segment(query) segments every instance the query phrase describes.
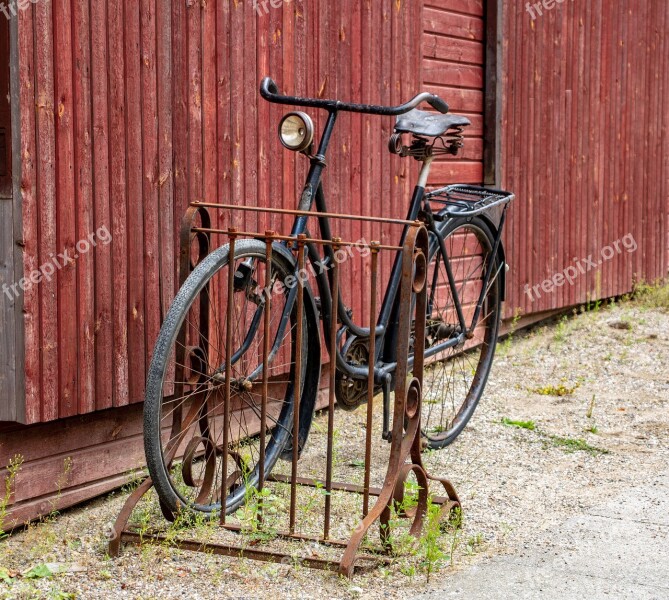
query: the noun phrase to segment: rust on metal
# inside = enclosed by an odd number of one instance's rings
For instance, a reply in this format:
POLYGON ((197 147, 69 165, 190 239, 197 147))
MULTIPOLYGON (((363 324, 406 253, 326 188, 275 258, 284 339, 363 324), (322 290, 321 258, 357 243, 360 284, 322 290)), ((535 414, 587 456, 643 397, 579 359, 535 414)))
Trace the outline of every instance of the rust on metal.
POLYGON ((201 208, 212 208, 237 211, 244 211, 266 213, 270 212, 275 214, 296 216, 319 217, 326 217, 335 219, 359 221, 398 225, 412 225, 415 221, 410 221, 390 218, 359 215, 353 215, 345 213, 318 212, 287 209, 278 209, 274 208, 269 211, 266 208, 253 206, 244 206, 223 204, 202 202, 193 202, 190 207, 201 208))
MULTIPOLYGON (((193 230, 200 233, 228 235, 229 231, 225 229, 205 228, 198 227, 193 230)), ((305 244, 316 244, 320 246, 333 246, 336 242, 329 240, 321 240, 317 238, 307 238, 304 239, 305 244)), ((337 244, 342 247, 350 247, 364 249, 370 248, 365 242, 349 242, 341 241, 337 244)), ((238 231, 236 235, 241 238, 260 239, 264 238, 256 233, 245 231, 238 231)), ((295 242, 295 237, 288 235, 275 235, 275 241, 295 242)), ((379 250, 390 250, 395 251, 402 250, 402 246, 386 245, 378 245, 379 250)))
MULTIPOLYGON (((181 282, 210 251, 212 232, 227 236, 230 260, 225 291, 217 294, 227 300, 228 311, 225 325, 224 376, 216 373, 214 394, 205 386, 207 340, 197 348, 188 348, 186 331, 179 333, 175 397, 183 397, 186 359, 202 368, 191 369, 195 390, 174 414, 165 459, 168 466, 178 460, 185 485, 198 489, 197 502, 213 496, 222 505, 218 518, 220 529, 242 535, 245 528, 228 518, 227 499, 247 471, 241 451, 233 450, 232 411, 240 409, 233 400, 238 390, 261 392, 256 434, 261 439, 257 492, 283 484, 291 489, 286 527, 271 531, 275 538, 315 542, 344 550, 339 561, 310 556, 296 559, 288 554, 256 547, 205 543, 195 540, 169 539, 177 548, 290 564, 297 562, 307 567, 330 570, 350 577, 362 563, 378 564, 390 560, 382 553, 392 548, 391 515, 410 520, 410 534, 420 536, 429 502, 439 505, 444 517, 461 504, 451 481, 428 473, 421 458, 421 413, 427 297, 428 232, 420 222, 411 222, 401 252, 401 277, 397 364, 390 452, 382 487, 372 486, 374 408, 375 370, 378 275, 381 252, 396 248, 375 242, 368 245, 336 239, 320 240, 301 235, 296 238, 268 230, 264 234, 243 232, 234 228, 213 230, 206 207, 230 208, 226 205, 195 203, 188 209, 181 231, 181 282), (322 466, 323 477, 300 478, 298 470, 301 449, 299 437, 304 374, 306 281, 297 276, 292 423, 292 447, 288 451, 290 474, 266 472, 265 459, 270 389, 270 358, 272 351, 272 293, 265 293, 258 304, 264 312, 258 331, 264 336, 258 358, 262 366, 262 382, 240 378, 232 388, 232 311, 235 288, 235 255, 239 241, 249 238, 264 241, 265 277, 256 283, 271 291, 275 275, 272 268, 275 252, 274 243, 289 241, 298 274, 304 271, 309 252, 330 245, 335 252, 344 247, 364 245, 370 252, 369 326, 363 484, 335 481, 335 358, 338 354, 340 266, 335 260, 328 272, 332 293, 327 340, 331 364, 327 408, 327 448, 322 466), (334 518, 332 496, 334 492, 362 495, 360 521, 348 540, 332 539, 334 518), (307 535, 302 529, 298 488, 323 489, 322 535, 307 535), (222 403, 223 439, 219 447, 203 431, 186 440, 186 435, 197 422, 207 418, 207 402, 222 403), (380 526, 380 555, 361 553, 360 546, 374 524, 380 526), (414 508, 405 508, 405 487, 409 476, 415 477, 419 490, 414 508), (430 482, 444 488, 445 496, 429 496, 430 482), (195 465, 203 471, 200 477, 196 474, 195 465)), ((157 533, 141 535, 127 528, 133 509, 153 484, 148 478, 130 496, 117 519, 109 545, 110 556, 118 556, 121 543, 159 543, 165 539, 157 533)), ((210 294, 205 294, 199 309, 202 322, 209 328, 210 294)), ((263 494, 259 494, 256 526, 262 531, 266 517, 263 494)), ((368 217, 375 222, 405 224, 410 222, 368 217)), ((301 211, 262 210, 266 212, 297 214, 301 211)), ((172 521, 175 517, 164 508, 165 517, 172 521)), ((342 218, 363 218, 338 215, 342 218)))
POLYGON ((375 374, 374 369, 376 350, 376 337, 375 333, 376 325, 378 273, 378 265, 379 243, 374 241, 370 244, 371 254, 371 274, 369 342, 369 358, 368 363, 369 367, 366 424, 364 469, 363 518, 367 516, 369 508, 372 443, 373 406, 375 383, 375 374))
MULTIPOLYGON (((324 539, 328 541, 330 534, 331 510, 331 502, 333 486, 332 478, 333 472, 334 419, 335 407, 335 389, 336 369, 332 367, 332 360, 329 372, 328 409, 328 432, 326 456, 326 478, 325 487, 326 493, 324 513, 324 539)), ((329 354, 331 358, 336 356, 337 348, 337 318, 339 291, 339 266, 336 260, 332 270, 332 301, 330 320, 330 343, 329 354)), ((333 251, 337 252, 340 248, 341 238, 333 238, 333 251)))

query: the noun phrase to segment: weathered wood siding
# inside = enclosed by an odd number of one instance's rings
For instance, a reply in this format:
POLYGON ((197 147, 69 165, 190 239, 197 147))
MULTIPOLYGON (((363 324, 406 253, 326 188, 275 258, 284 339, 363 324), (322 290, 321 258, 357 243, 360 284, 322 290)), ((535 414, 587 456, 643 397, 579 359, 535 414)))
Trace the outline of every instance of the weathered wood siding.
POLYGON ((473 124, 466 131, 465 145, 457 159, 440 159, 433 165, 430 186, 445 185, 457 182, 479 184, 483 182, 483 119, 484 103, 483 98, 485 61, 485 37, 484 0, 431 0, 426 2, 423 11, 423 31, 422 48, 423 61, 422 79, 424 88, 441 96, 449 105, 451 112, 467 116, 473 124))
MULTIPOLYGON (((0 425, 0 467, 18 452, 26 458, 9 518, 18 521, 92 497, 124 482, 126 471, 142 465, 141 408, 145 371, 160 320, 175 291, 177 229, 188 201, 203 198, 266 206, 294 207, 304 166, 279 146, 274 128, 285 109, 260 102, 256 89, 262 75, 273 75, 282 91, 382 103, 400 102, 425 86, 445 97, 453 111, 469 115, 473 122, 462 158, 437 165, 431 184, 482 181, 485 3, 481 0, 431 0, 427 2, 294 0, 281 8, 255 13, 251 1, 210 0, 206 2, 92 0, 72 3, 40 2, 19 13, 18 30, 21 149, 20 197, 23 222, 23 272, 29 273, 105 225, 114 238, 24 293, 25 372, 27 423, 49 422, 28 427, 0 425), (62 480, 67 458, 73 460, 66 480, 62 480)), ((664 2, 644 0, 632 12, 625 1, 565 2, 533 21, 522 4, 503 3, 503 111, 500 173, 504 185, 519 194, 508 223, 509 316, 517 307, 531 314, 629 290, 635 277, 651 280, 666 273, 669 182, 669 67, 669 10, 664 2), (640 246, 532 303, 523 288, 535 284, 631 232, 640 246)), ((332 210, 402 216, 418 165, 389 155, 385 149, 393 119, 342 114, 326 179, 332 210)), ((6 250, 0 257, 0 278, 16 281, 10 254, 18 231, 9 232, 5 212, 0 219, 6 250)), ((336 230, 343 238, 372 237, 378 232, 344 223, 336 230)), ((351 299, 368 297, 367 277, 346 282, 351 299)), ((11 359, 12 332, 0 330, 1 360, 11 359)), ((247 226, 263 228, 266 220, 256 217, 247 226)))
MULTIPOLYGON (((93 0, 83 3, 41 2, 20 13, 19 34, 22 141, 22 190, 25 250, 24 268, 27 273, 62 253, 77 258, 25 293, 26 376, 26 423, 44 422, 142 401, 147 365, 161 319, 175 292, 177 231, 187 203, 200 198, 252 205, 294 207, 303 169, 277 142, 276 126, 285 109, 260 101, 257 89, 262 75, 272 75, 284 92, 389 104, 401 102, 420 88, 420 3, 342 1, 336 4, 295 0, 280 7, 254 10, 252 2, 143 0, 136 2, 93 0), (76 243, 104 227, 113 239, 84 254, 77 251, 76 243)), ((402 216, 406 210, 407 166, 384 151, 393 120, 343 114, 338 126, 326 182, 334 210, 402 216)), ((348 223, 337 230, 343 238, 366 234, 348 223)), ((247 227, 263 227, 262 217, 247 218, 247 227)))
POLYGON ((517 193, 507 233, 510 293, 507 305, 508 315, 518 308, 526 315, 630 292, 635 281, 652 282, 667 275, 667 214, 669 202, 669 4, 663 0, 622 1, 595 0, 591 2, 565 2, 532 18, 522 2, 504 3, 503 63, 504 115, 502 126, 503 184, 517 193), (525 293, 525 285, 532 287, 579 263, 587 271, 553 290, 525 293), (627 237, 629 250, 638 244, 636 251, 616 251, 614 243, 627 237), (583 265, 590 256, 597 267, 583 265), (607 259, 610 247, 616 253, 607 259))
POLYGON ((15 298, 11 292, 7 293, 1 290, 6 290, 15 282, 13 252, 14 243, 13 228, 13 210, 12 199, 0 198, 0 345, 0 420, 13 421, 18 418, 16 396, 16 329, 15 298))
POLYGON ((15 243, 20 237, 21 222, 20 199, 13 194, 12 169, 12 102, 11 75, 12 54, 16 48, 10 42, 10 22, 5 19, 0 19, 0 421, 15 421, 24 419, 23 404, 15 400, 22 395, 23 374, 22 365, 23 332, 21 327, 22 309, 20 289, 15 286, 22 276, 20 258, 21 248, 15 243))

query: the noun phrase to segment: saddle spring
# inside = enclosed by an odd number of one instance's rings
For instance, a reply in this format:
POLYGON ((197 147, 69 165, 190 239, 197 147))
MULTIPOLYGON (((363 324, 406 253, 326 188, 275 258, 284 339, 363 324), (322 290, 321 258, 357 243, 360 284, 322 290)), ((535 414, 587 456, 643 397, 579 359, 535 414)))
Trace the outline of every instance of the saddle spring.
POLYGON ((447 155, 451 155, 456 156, 464 144, 463 127, 455 127, 445 134, 431 139, 413 133, 411 143, 409 146, 403 144, 402 133, 395 133, 390 137, 389 144, 389 151, 401 157, 412 157, 418 161, 423 161, 430 156, 447 155))

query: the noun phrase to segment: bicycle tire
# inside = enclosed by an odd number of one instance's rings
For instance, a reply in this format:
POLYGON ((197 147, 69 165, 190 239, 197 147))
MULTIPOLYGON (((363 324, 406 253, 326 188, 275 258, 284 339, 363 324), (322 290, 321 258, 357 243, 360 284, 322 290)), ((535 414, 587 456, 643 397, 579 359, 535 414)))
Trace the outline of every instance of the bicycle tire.
MULTIPOLYGON (((464 258, 451 255, 451 264, 456 280, 459 275, 457 262, 464 266, 467 260, 474 261, 477 254, 472 253, 469 240, 457 241, 457 234, 473 232, 480 247, 489 254, 481 263, 492 267, 493 277, 484 300, 485 331, 476 333, 483 335, 482 343, 473 349, 464 347, 456 348, 447 356, 437 360, 426 360, 426 367, 423 400, 423 440, 429 449, 441 449, 453 443, 468 424, 483 394, 493 362, 499 330, 501 306, 501 281, 499 275, 503 267, 499 255, 491 256, 495 238, 489 224, 481 217, 469 218, 457 218, 446 220, 438 231, 454 251, 462 242, 464 258), (458 361, 465 357, 468 363, 463 367, 459 362, 454 368, 461 369, 458 374, 454 369, 448 378, 435 376, 435 365, 458 361), (439 402, 439 420, 432 419, 431 410, 439 402), (458 394, 456 387, 461 376, 463 381, 462 392, 466 386, 466 393, 458 394), (474 364, 469 356, 480 349, 480 355, 474 364), (469 384, 467 372, 470 368, 474 370, 469 384), (448 416, 444 419, 446 404, 449 398, 448 416)), ((433 233, 428 271, 428 299, 444 288, 445 277, 435 284, 434 274, 439 262, 444 260, 441 248, 433 233)), ((452 336, 459 334, 452 308, 443 306, 441 318, 435 323, 433 309, 428 300, 428 332, 432 331, 434 336, 435 326, 448 332, 453 327, 452 336), (450 315, 444 320, 444 314, 450 315)), ((458 282, 460 296, 465 296, 475 285, 475 281, 466 279, 458 282)), ((439 340, 426 340, 426 349, 439 340)))
MULTIPOLYGON (((161 416, 166 372, 171 353, 188 312, 200 294, 212 279, 229 265, 229 246, 223 246, 205 258, 192 272, 175 297, 158 336, 148 374, 144 411, 144 443, 148 469, 159 498, 165 507, 174 514, 186 510, 197 513, 204 513, 206 518, 212 518, 221 512, 221 502, 212 500, 206 504, 190 501, 179 489, 168 472, 161 435, 165 429, 165 424, 161 422, 161 416)), ((292 441, 292 418, 294 406, 294 386, 288 382, 283 405, 276 421, 277 434, 273 432, 267 445, 265 457, 265 475, 269 474, 282 452, 292 441)), ((246 489, 257 484, 258 461, 254 466, 251 476, 236 487, 226 500, 226 513, 232 513, 244 503, 246 489)), ((239 240, 235 246, 235 262, 251 257, 260 260, 265 259, 265 244, 257 240, 239 240)), ((272 271, 283 281, 296 270, 285 256, 277 252, 273 254, 272 271)), ((304 338, 302 342, 302 369, 306 370, 310 336, 314 326, 304 311, 304 338)), ((291 314, 291 326, 293 333, 297 311, 294 305, 291 314)), ((217 446, 213 453, 217 462, 220 450, 217 446)), ((291 336, 293 354, 295 333, 291 336)), ((301 379, 304 385, 304 370, 301 379)))

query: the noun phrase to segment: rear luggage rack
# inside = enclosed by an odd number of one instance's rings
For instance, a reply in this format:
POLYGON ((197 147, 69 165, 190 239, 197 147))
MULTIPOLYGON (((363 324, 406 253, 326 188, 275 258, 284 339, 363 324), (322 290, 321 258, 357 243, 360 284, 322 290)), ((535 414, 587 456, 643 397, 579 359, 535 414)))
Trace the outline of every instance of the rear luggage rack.
POLYGON ((467 185, 458 184, 445 187, 426 194, 425 200, 429 202, 439 202, 446 206, 446 214, 450 217, 460 216, 473 217, 496 207, 506 205, 515 198, 514 194, 499 190, 467 185))

